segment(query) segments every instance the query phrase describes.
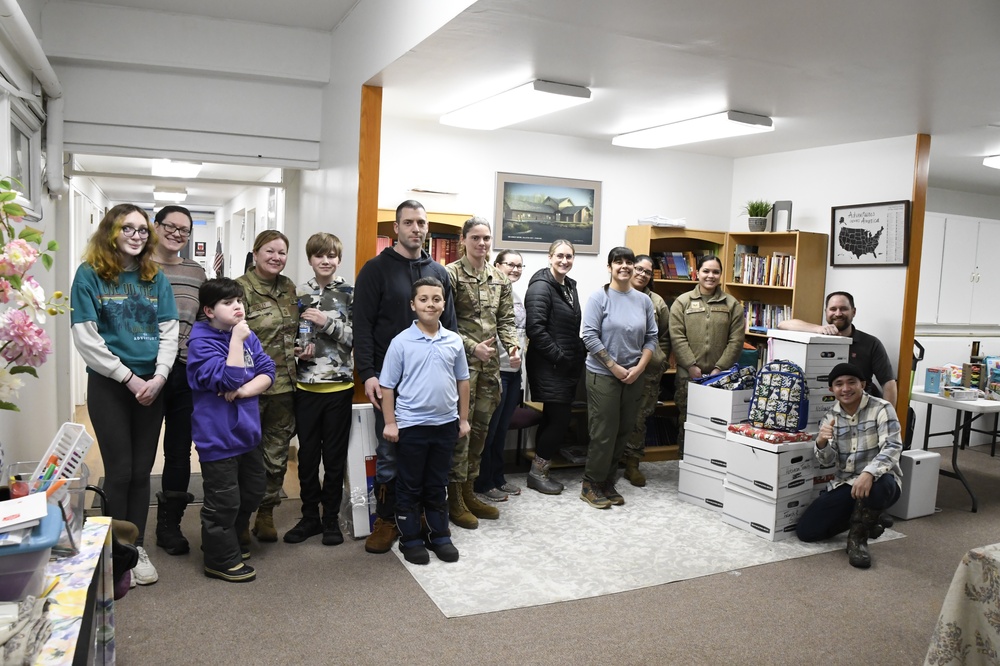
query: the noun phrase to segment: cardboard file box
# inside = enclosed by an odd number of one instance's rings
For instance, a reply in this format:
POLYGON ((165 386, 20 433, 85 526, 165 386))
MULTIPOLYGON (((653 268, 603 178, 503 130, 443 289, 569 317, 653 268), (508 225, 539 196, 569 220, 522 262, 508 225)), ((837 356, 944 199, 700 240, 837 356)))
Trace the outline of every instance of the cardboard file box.
POLYGON ((728 453, 734 445, 726 441, 725 433, 706 428, 690 422, 685 422, 685 439, 684 462, 702 468, 724 473, 728 464, 728 453))
POLYGON ((688 388, 688 398, 687 421, 698 425, 720 431, 725 432, 729 424, 741 422, 747 420, 754 389, 747 389, 734 391, 691 383, 688 388))
POLYGON ((376 441, 374 407, 370 404, 355 404, 352 408, 352 421, 346 468, 344 501, 349 507, 352 524, 351 532, 356 539, 370 535, 376 516, 376 502, 374 494, 376 450, 376 441))
POLYGON ((887 510, 891 515, 903 519, 910 519, 934 514, 941 456, 935 452, 919 450, 903 451, 900 457, 900 467, 903 474, 901 494, 899 500, 887 510))
POLYGON ((805 370, 810 367, 832 367, 838 363, 848 361, 851 339, 837 336, 773 329, 768 331, 771 359, 780 359, 792 361, 805 370))
POLYGON ((812 489, 808 488, 798 493, 776 500, 767 499, 732 484, 727 477, 724 488, 722 519, 725 523, 732 525, 770 541, 784 540, 794 535, 798 521, 812 500, 812 489))
POLYGON ((679 461, 678 498, 686 502, 717 512, 722 512, 724 503, 724 472, 707 469, 679 461))
POLYGON ((731 446, 727 468, 727 484, 739 486, 748 491, 773 500, 812 490, 815 458, 812 441, 781 444, 773 444, 729 432, 726 437, 731 446))

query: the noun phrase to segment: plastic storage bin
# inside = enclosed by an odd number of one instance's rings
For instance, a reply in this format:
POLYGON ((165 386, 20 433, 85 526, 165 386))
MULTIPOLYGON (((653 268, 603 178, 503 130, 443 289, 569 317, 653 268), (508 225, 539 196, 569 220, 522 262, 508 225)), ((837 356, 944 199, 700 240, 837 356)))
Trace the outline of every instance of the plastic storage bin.
POLYGON ((62 531, 63 523, 60 511, 57 506, 49 504, 47 516, 32 530, 30 537, 17 546, 0 546, 0 601, 17 601, 29 596, 38 596, 43 590, 45 568, 50 557, 51 549, 57 542, 62 531))

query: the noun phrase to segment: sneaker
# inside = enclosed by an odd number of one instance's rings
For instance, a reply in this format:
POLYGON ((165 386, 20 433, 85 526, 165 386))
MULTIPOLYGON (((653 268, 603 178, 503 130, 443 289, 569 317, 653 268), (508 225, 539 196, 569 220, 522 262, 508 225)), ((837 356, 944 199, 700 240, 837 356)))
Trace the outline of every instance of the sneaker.
POLYGON ((496 488, 492 488, 483 493, 477 493, 478 496, 487 501, 498 502, 508 501, 508 494, 496 488))
POLYGON ((610 509, 611 503, 601 492, 598 484, 593 484, 587 481, 583 481, 580 498, 589 504, 593 507, 599 509, 610 509))
POLYGON ((204 568, 204 573, 206 577, 219 579, 224 581, 237 583, 254 581, 256 577, 255 569, 251 566, 243 563, 226 570, 214 569, 206 565, 204 568))
POLYGON ((625 505, 625 498, 616 490, 614 483, 605 483, 601 488, 601 492, 612 505, 617 506, 625 505))
POLYGON ((516 496, 521 494, 521 487, 509 482, 505 482, 499 489, 507 494, 516 496))
POLYGON ((139 585, 150 585, 156 583, 158 579, 158 573, 150 561, 146 551, 142 546, 137 546, 138 556, 138 561, 136 565, 132 570, 132 580, 139 585))
POLYGON ((283 540, 287 543, 300 543, 313 536, 318 535, 323 533, 323 525, 319 518, 315 517, 303 517, 295 526, 284 535, 283 540))

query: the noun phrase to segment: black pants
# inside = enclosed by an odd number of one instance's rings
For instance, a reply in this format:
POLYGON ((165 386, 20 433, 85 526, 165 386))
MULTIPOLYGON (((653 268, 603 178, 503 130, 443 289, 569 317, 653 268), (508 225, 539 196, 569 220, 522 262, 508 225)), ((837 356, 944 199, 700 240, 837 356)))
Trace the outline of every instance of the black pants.
POLYGON ((551 460, 560 448, 571 423, 572 409, 572 403, 544 402, 542 418, 536 432, 535 438, 537 455, 546 460, 551 460))
MULTIPOLYGON (((851 496, 851 485, 844 484, 831 491, 823 491, 818 498, 811 503, 799 521, 796 530, 798 538, 802 541, 811 542, 829 539, 849 529, 851 516, 856 502, 851 496)), ((892 506, 900 497, 900 488, 891 474, 884 474, 874 483, 864 504, 869 508, 882 511, 892 506)))
POLYGON ((150 474, 156 455, 164 404, 162 392, 149 407, 141 405, 126 386, 95 373, 88 373, 88 413, 94 429, 105 470, 104 490, 108 498, 108 510, 113 518, 132 522, 138 529, 137 547, 143 545, 143 537, 150 504, 150 474))
POLYGON ((353 390, 344 390, 331 393, 315 393, 298 389, 295 393, 295 408, 299 447, 298 477, 300 481, 303 517, 320 518, 319 507, 323 507, 324 521, 337 520, 343 494, 344 476, 352 419, 353 390), (320 461, 325 469, 321 487, 319 478, 320 461))
POLYGON ((217 461, 201 462, 204 493, 204 503, 201 511, 202 533, 202 545, 205 566, 217 570, 223 571, 240 564, 242 560, 238 536, 240 532, 248 528, 251 514, 257 509, 264 494, 267 481, 260 446, 246 453, 217 461))
POLYGON ((411 545, 421 542, 420 515, 424 514, 433 539, 448 534, 448 509, 446 491, 453 453, 458 437, 458 420, 441 425, 431 426, 416 426, 400 429, 399 434, 396 485, 396 520, 400 533, 400 540, 403 545, 411 545))
POLYGON ((162 478, 162 487, 163 491, 188 492, 191 469, 192 430, 191 419, 193 410, 192 393, 186 376, 186 364, 178 360, 175 364, 162 391, 164 402, 164 429, 163 446, 164 462, 162 478))
POLYGON ((480 472, 474 483, 474 491, 482 493, 494 488, 499 489, 506 483, 503 458, 509 425, 514 412, 522 397, 522 381, 520 372, 502 372, 500 373, 501 381, 501 401, 491 418, 480 466, 480 472))

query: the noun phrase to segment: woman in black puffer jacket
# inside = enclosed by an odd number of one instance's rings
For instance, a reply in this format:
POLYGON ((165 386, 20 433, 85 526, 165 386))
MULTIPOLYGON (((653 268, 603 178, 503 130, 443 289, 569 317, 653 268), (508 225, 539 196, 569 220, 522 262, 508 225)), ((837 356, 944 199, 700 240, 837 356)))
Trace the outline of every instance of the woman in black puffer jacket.
POLYGON ((550 460, 557 451, 570 424, 572 405, 586 358, 586 350, 580 337, 581 309, 575 281, 567 276, 574 263, 575 247, 567 240, 557 240, 550 246, 548 256, 549 267, 540 270, 531 277, 525 298, 526 330, 529 341, 526 357, 527 372, 532 400, 543 402, 543 417, 536 433, 536 453, 527 480, 528 487, 546 494, 560 494, 564 485, 549 477, 550 460))

